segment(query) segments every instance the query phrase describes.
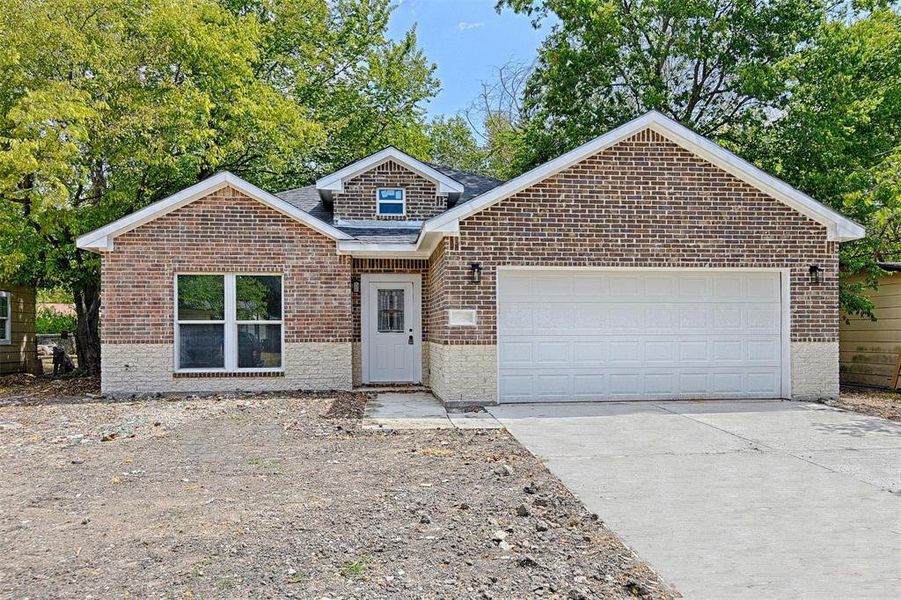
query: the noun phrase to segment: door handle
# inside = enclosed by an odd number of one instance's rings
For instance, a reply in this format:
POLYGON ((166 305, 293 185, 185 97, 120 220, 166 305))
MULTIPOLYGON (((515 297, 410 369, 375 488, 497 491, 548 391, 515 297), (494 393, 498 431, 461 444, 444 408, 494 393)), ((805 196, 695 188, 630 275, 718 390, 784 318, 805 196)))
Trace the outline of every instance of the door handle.
POLYGON ((409 335, 408 338, 408 345, 412 345, 414 344, 414 340, 413 335, 409 335))

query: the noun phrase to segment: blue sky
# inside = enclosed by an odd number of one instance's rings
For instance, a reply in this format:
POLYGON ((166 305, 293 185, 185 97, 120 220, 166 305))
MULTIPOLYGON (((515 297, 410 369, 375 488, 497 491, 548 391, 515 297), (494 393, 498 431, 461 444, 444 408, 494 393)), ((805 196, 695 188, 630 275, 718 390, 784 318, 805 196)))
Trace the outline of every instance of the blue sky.
POLYGON ((482 80, 492 80, 493 69, 512 60, 529 63, 534 59, 537 47, 548 32, 548 26, 544 25, 538 30, 533 29, 528 18, 504 9, 500 15, 494 10, 495 0, 396 0, 398 4, 390 20, 390 34, 396 39, 413 26, 417 25, 418 40, 429 60, 437 65, 437 74, 443 87, 436 98, 427 105, 428 115, 453 114, 466 108, 479 92, 482 80))

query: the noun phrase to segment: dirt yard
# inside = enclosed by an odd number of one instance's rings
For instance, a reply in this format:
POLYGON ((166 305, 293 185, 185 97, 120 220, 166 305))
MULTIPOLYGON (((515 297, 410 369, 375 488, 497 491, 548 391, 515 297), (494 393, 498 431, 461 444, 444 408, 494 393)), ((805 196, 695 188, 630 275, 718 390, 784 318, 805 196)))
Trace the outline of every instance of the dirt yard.
POLYGON ((356 418, 364 398, 343 393, 335 404, 330 396, 219 398, 154 398, 115 402, 85 396, 96 393, 96 383, 84 380, 59 383, 0 379, 0 531, 4 556, 0 568, 0 597, 23 598, 159 597, 164 598, 568 598, 672 598, 674 594, 525 450, 503 431, 370 432, 362 430, 356 418))
POLYGON ((901 421, 901 393, 889 391, 846 387, 842 387, 839 400, 826 402, 827 405, 897 421, 901 421))

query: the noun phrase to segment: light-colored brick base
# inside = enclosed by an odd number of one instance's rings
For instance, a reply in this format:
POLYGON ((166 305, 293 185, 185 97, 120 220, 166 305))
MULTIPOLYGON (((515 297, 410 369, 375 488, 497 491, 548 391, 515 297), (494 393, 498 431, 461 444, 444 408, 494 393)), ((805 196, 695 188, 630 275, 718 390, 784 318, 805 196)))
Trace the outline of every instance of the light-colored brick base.
POLYGON ((428 351, 430 367, 430 386, 434 394, 446 404, 495 404, 497 400, 497 345, 446 345, 430 342, 428 351))
POLYGON ((285 343, 285 377, 239 377, 173 378, 173 344, 102 344, 101 388, 104 394, 121 395, 136 393, 175 392, 183 393, 241 391, 257 392, 268 391, 350 389, 352 385, 352 350, 350 342, 332 343, 309 342, 305 343, 285 343))
POLYGON ((839 342, 792 342, 791 350, 792 400, 809 400, 832 399, 837 398, 839 394, 839 342))
POLYGON ((352 380, 354 388, 362 384, 362 342, 352 342, 352 380))

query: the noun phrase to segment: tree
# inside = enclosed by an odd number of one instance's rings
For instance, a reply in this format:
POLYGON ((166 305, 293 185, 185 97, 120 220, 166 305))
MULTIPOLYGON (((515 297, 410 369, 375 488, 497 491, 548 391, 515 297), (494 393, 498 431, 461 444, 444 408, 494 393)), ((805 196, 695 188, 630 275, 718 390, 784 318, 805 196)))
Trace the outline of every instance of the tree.
POLYGON ((778 65, 808 43, 826 13, 821 0, 601 0, 499 0, 498 9, 507 6, 538 21, 552 12, 559 19, 539 49, 538 63, 526 86, 523 104, 525 131, 519 159, 520 170, 545 161, 654 108, 703 134, 724 140, 731 130, 765 117, 768 110, 778 105, 786 86, 778 65))
POLYGON ((278 174, 275 180, 279 186, 300 185, 390 145, 421 155, 426 153, 427 142, 423 102, 434 96, 439 88, 434 67, 418 46, 415 30, 407 32, 399 42, 388 38, 388 22, 393 8, 389 0, 221 0, 236 15, 254 15, 261 24, 263 37, 256 69, 258 74, 288 93, 327 134, 327 143, 320 144, 307 153, 297 153, 290 169, 278 174))
POLYGON ((520 63, 511 62, 495 69, 494 77, 488 81, 483 81, 481 91, 466 110, 452 117, 439 117, 433 120, 428 129, 429 145, 428 153, 430 160, 466 171, 502 179, 508 179, 519 174, 515 169, 515 162, 522 133, 519 120, 522 89, 530 74, 530 67, 520 63))
POLYGON ((229 170, 258 184, 273 186, 308 181, 316 170, 380 143, 384 136, 422 136, 416 101, 433 83, 411 34, 398 45, 383 40, 386 0, 350 1, 303 0, 241 1, 183 0, 0 0, 0 175, 0 269, 6 278, 71 289, 78 317, 76 340, 80 363, 91 374, 99 373, 99 257, 75 248, 74 238, 221 170, 229 170), (427 70, 413 96, 405 95, 403 83, 410 60, 427 70), (387 107, 384 117, 354 139, 354 121, 372 115, 373 106, 387 107), (374 92, 374 98, 363 98, 366 89, 374 92))
POLYGON ((436 164, 452 167, 459 170, 472 173, 487 174, 484 148, 480 147, 473 132, 464 116, 459 114, 451 117, 440 116, 432 120, 427 129, 428 143, 426 158, 436 164))
MULTIPOLYGON (((865 273, 873 287, 881 271, 875 262, 901 260, 901 17, 890 9, 884 8, 861 15, 841 13, 818 29, 812 43, 785 65, 785 78, 791 84, 784 110, 777 118, 747 131, 740 142, 744 154, 793 185, 868 227, 867 238, 841 245, 841 266, 844 273, 865 273)), ((862 285, 844 282, 841 288, 842 305, 846 313, 873 316, 873 305, 862 293, 862 285)))

